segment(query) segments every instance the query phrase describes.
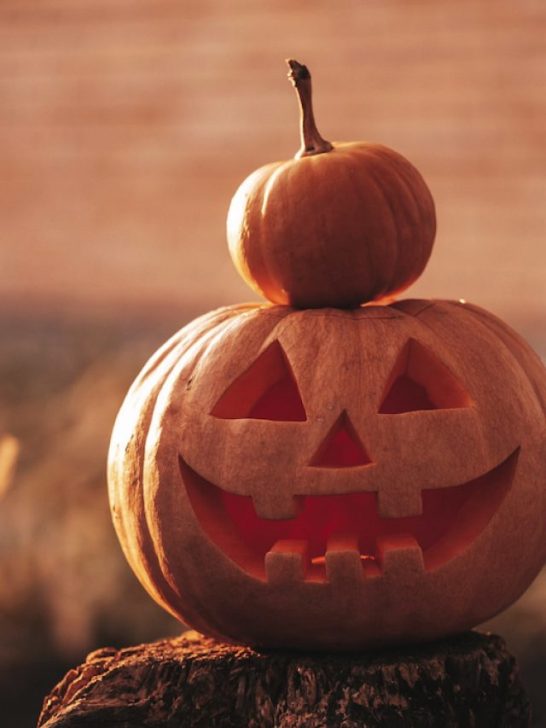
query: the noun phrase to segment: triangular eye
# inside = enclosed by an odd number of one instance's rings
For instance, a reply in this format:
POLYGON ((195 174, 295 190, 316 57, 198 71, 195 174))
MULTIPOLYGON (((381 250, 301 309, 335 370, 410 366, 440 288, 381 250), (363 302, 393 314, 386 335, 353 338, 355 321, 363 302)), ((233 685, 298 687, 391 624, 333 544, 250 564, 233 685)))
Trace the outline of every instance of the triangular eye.
POLYGON ((337 420, 320 446, 310 465, 316 467, 329 467, 334 468, 366 465, 372 462, 358 436, 345 410, 337 420))
POLYGON ((453 374, 438 358, 435 354, 414 339, 410 339, 399 355, 388 382, 379 412, 381 414, 396 414, 419 410, 444 409, 465 407, 471 405, 471 398, 453 374))
POLYGON ((234 381, 223 394, 211 411, 212 416, 227 419, 249 418, 282 421, 306 421, 306 414, 298 388, 287 358, 279 342, 275 341, 261 353, 251 366, 234 381))

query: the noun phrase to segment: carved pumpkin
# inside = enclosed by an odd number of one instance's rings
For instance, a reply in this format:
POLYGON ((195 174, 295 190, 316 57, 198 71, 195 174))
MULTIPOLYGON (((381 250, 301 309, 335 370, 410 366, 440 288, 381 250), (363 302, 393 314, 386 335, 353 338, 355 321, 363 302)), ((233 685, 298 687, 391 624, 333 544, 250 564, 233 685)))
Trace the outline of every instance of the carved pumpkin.
POLYGON ((307 67, 290 60, 292 78, 300 99, 302 116, 302 147, 294 159, 265 165, 249 176, 236 192, 229 209, 227 225, 228 244, 235 266, 248 284, 272 302, 300 307, 351 307, 369 301, 391 298, 411 284, 422 272, 430 256, 435 234, 435 215, 433 199, 421 175, 410 162, 392 149, 367 142, 329 143, 321 137, 315 125, 311 103, 311 80, 307 67))
POLYGON ((350 310, 297 310, 279 306, 242 305, 213 312, 183 328, 151 359, 130 390, 115 425, 109 459, 110 496, 114 522, 128 560, 150 594, 170 612, 200 630, 216 637, 263 646, 354 649, 394 642, 424 640, 469 628, 506 607, 524 591, 546 558, 546 378, 543 366, 528 346, 502 322, 482 310, 462 303, 415 301, 350 310))

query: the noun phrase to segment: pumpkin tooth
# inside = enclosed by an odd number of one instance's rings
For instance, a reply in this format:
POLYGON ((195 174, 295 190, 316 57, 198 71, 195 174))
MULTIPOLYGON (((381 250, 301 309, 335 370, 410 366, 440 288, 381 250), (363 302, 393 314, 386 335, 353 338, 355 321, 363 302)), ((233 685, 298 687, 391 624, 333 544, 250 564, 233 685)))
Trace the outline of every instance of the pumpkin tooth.
POLYGON ((265 569, 268 582, 277 586, 287 585, 297 581, 304 581, 309 561, 308 543, 304 540, 279 540, 273 546, 265 555, 265 569))
POLYGON ((377 559, 384 576, 388 576, 402 583, 415 584, 415 579, 424 569, 423 551, 414 536, 408 534, 395 534, 378 537, 376 544, 377 559))
POLYGON ((358 537, 353 534, 336 534, 328 537, 325 559, 327 580, 333 583, 337 583, 344 584, 354 579, 363 579, 363 568, 359 548, 358 537))

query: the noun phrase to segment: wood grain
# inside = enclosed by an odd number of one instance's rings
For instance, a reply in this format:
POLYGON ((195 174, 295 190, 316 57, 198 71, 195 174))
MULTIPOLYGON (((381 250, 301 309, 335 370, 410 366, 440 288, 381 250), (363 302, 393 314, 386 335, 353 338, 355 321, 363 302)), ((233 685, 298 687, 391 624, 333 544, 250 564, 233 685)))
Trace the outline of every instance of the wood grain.
POLYGON ((245 647, 224 645, 190 632, 178 638, 120 650, 106 648, 90 654, 85 663, 69 672, 46 698, 38 724, 41 728, 81 728, 85 726, 171 728, 182 726, 226 728, 325 728, 341 728, 413 726, 451 728, 476 725, 482 728, 526 728, 529 724, 529 703, 518 677, 516 664, 500 637, 471 632, 437 643, 379 653, 338 655, 277 652, 259 653, 245 647))

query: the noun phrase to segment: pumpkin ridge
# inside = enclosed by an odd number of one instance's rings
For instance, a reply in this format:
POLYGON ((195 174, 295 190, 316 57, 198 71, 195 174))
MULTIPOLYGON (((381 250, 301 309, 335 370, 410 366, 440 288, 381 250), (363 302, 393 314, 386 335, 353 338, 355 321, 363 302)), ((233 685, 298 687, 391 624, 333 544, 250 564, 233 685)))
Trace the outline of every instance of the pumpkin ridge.
MULTIPOLYGON (((251 174, 240 187, 231 201, 227 217, 227 227, 228 248, 235 267, 240 270, 242 276, 252 287, 256 291, 268 299, 265 288, 271 289, 276 286, 268 271, 262 254, 261 231, 262 204, 261 199, 262 191, 268 180, 269 174, 279 166, 280 162, 273 162, 263 166, 251 174), (265 284, 261 284, 262 276, 253 277, 251 270, 263 271, 265 278, 265 284), (235 224, 240 234, 235 233, 233 221, 237 212, 242 219, 235 224), (258 180, 247 193, 246 189, 254 178, 258 180), (259 209, 253 211, 253 205, 259 202, 259 209), (253 234, 253 229, 256 224, 257 232, 253 234), (252 244, 255 237, 256 245, 252 244)), ((280 303, 283 301, 274 301, 280 303)))
MULTIPOLYGON (((119 510, 118 503, 123 503, 124 499, 120 494, 124 486, 123 469, 119 467, 125 463, 122 459, 121 463, 115 456, 114 435, 111 440, 108 458, 108 484, 110 503, 113 514, 113 521, 126 557, 131 565, 136 564, 137 561, 128 545, 129 540, 126 519, 126 514, 124 510, 119 510)), ((178 345, 182 333, 178 331, 160 349, 145 366, 145 371, 141 372, 131 386, 124 400, 118 417, 125 411, 126 403, 135 396, 153 372, 157 370, 178 345)), ((115 432, 117 424, 114 428, 115 432)))
MULTIPOLYGON (((138 389, 164 360, 168 356, 175 346, 179 345, 186 335, 184 327, 171 335, 164 343, 145 364, 129 388, 127 394, 136 393, 138 389)), ((204 326, 209 322, 214 325, 216 321, 224 312, 229 315, 233 309, 242 313, 250 304, 237 304, 234 306, 223 306, 201 315, 191 323, 196 324, 200 323, 204 326)))
MULTIPOLYGON (((409 198, 413 200, 415 210, 418 221, 418 229, 426 229, 426 220, 418 200, 415 188, 414 181, 409 179, 409 171, 404 168, 404 165, 395 163, 401 184, 404 185, 409 198)), ((421 265, 418 270, 413 272, 409 271, 405 277, 399 276, 399 280, 393 282, 394 293, 396 293, 401 289, 403 290, 413 283, 420 275, 425 266, 421 265)), ((418 254, 413 255, 413 258, 425 259, 425 265, 427 259, 426 254, 426 248, 424 234, 415 236, 414 244, 419 247, 418 254)), ((432 239, 435 238, 433 233, 432 239)))
MULTIPOLYGON (((446 301, 434 299, 429 301, 427 305, 422 308, 416 313, 406 312, 400 305, 406 302, 402 301, 394 305, 402 314, 416 321, 430 332, 441 348, 445 346, 445 339, 435 326, 421 316, 432 309, 438 308, 439 304, 446 303, 446 301)), ((475 449, 479 450, 481 459, 485 461, 488 460, 488 439, 484 430, 484 425, 480 418, 479 423, 480 423, 479 436, 476 431, 476 438, 475 449)), ((453 367, 444 361, 443 363, 453 377, 453 367)), ((418 299, 407 299, 410 300, 420 300, 418 299)), ((475 398, 471 397, 472 401, 475 398)))
MULTIPOLYGON (((420 275, 424 265, 419 272, 412 271, 412 263, 417 259, 426 261, 426 253, 423 238, 417 234, 412 243, 420 248, 416 252, 403 250, 401 245, 397 246, 397 266, 390 281, 390 289, 394 295, 400 290, 404 290, 412 284, 420 275), (403 255, 405 264, 400 271, 399 266, 403 255), (398 269, 398 275, 395 274, 398 269)), ((392 171, 399 185, 412 203, 405 212, 407 223, 410 228, 421 228, 424 224, 423 216, 412 184, 408 180, 406 164, 396 159, 395 155, 385 155, 394 162, 392 171), (411 219, 415 216, 415 222, 411 219)), ((397 214, 393 215, 397 220, 397 214)), ((382 154, 378 154, 380 159, 382 154)))
MULTIPOLYGON (((245 241, 242 247, 243 251, 246 274, 250 276, 250 271, 255 268, 261 271, 258 283, 258 277, 251 279, 254 289, 263 296, 267 298, 267 290, 274 285, 270 272, 264 259, 261 243, 261 219, 259 218, 257 223, 256 244, 251 245, 253 224, 251 222, 253 214, 247 200, 246 202, 243 222, 244 228, 244 235, 245 241)), ((260 200, 262 190, 266 183, 265 177, 260 187, 256 192, 256 199, 260 200)), ((260 218, 261 216, 261 203, 260 205, 260 218)), ((258 214, 257 210, 254 215, 258 214)))
MULTIPOLYGON (((210 635, 222 639, 222 631, 218 627, 214 619, 202 605, 198 611, 186 604, 180 609, 180 595, 171 582, 172 578, 161 559, 161 548, 150 526, 150 510, 152 504, 148 504, 150 495, 147 491, 146 484, 147 477, 146 470, 146 459, 147 451, 141 462, 141 493, 144 504, 146 533, 149 538, 151 551, 154 555, 159 571, 160 582, 167 590, 169 610, 175 616, 182 617, 210 635)), ((183 355, 195 346, 198 350, 193 353, 190 367, 187 373, 187 381, 191 380, 201 360, 215 338, 220 338, 224 333, 224 325, 228 325, 238 318, 236 311, 233 316, 228 316, 218 321, 217 325, 204 332, 195 339, 183 350, 171 369, 166 373, 156 393, 156 398, 151 408, 151 419, 148 425, 148 434, 156 429, 155 422, 158 418, 156 408, 162 395, 167 391, 172 392, 175 386, 179 383, 180 373, 187 365, 183 355)), ((155 511, 157 494, 153 501, 155 511)), ((244 326, 244 321, 238 321, 239 325, 244 326)))
MULTIPOLYGON (((535 384, 529 375, 524 363, 517 357, 512 349, 493 327, 486 322, 482 316, 477 315, 477 312, 467 304, 458 301, 438 299, 434 301, 432 306, 428 306, 420 311, 416 316, 424 324, 434 331, 434 327, 424 318, 420 318, 423 313, 429 312, 433 308, 440 310, 454 310, 462 314, 464 319, 479 329, 487 331, 493 341, 495 346, 501 345, 503 350, 507 352, 511 360, 515 364, 518 371, 528 384, 533 394, 538 407, 544 412, 541 397, 537 395, 535 384)), ((487 433, 483 430, 487 423, 482 423, 482 440, 485 447, 488 440, 487 433)), ((500 327, 503 332, 506 325, 500 327)), ((510 330, 510 326, 505 328, 510 330)))
POLYGON ((434 200, 424 179, 418 169, 414 167, 413 171, 420 183, 423 194, 426 202, 417 197, 417 192, 414 184, 409 180, 406 181, 416 202, 417 213, 421 223, 420 228, 422 231, 422 235, 417 236, 417 240, 421 242, 421 249, 424 258, 424 262, 420 271, 415 276, 415 280, 422 272, 426 264, 436 236, 437 229, 436 212, 434 200), (430 239, 430 243, 427 242, 426 237, 427 232, 430 239), (425 216, 425 204, 428 208, 425 216))
POLYGON ((403 314, 416 318, 425 311, 436 304, 436 299, 403 299, 405 300, 396 301, 389 305, 389 307, 393 308, 403 314), (407 304, 417 303, 424 304, 418 311, 414 312, 410 310, 407 310, 407 304))
MULTIPOLYGON (((230 638, 229 633, 220 626, 208 604, 201 604, 197 613, 186 601, 181 607, 181 598, 171 582, 175 579, 170 572, 168 558, 156 536, 150 529, 148 516, 150 509, 156 510, 158 501, 163 500, 161 491, 157 490, 154 494, 148 492, 146 498, 143 494, 146 505, 148 531, 153 550, 159 566, 161 582, 167 585, 172 596, 167 608, 175 616, 190 622, 203 632, 221 639, 230 638), (163 560, 159 557, 163 553, 163 560), (151 499, 152 503, 147 503, 151 499)), ((199 339, 190 343, 188 347, 181 353, 180 358, 164 377, 157 393, 156 401, 153 406, 152 419, 148 427, 149 432, 159 431, 163 426, 164 413, 159 400, 162 395, 167 399, 174 394, 180 384, 181 372, 187 365, 183 359, 186 352, 196 344, 200 348, 192 353, 192 365, 187 374, 190 379, 198 368, 201 361, 209 355, 209 350, 218 345, 220 340, 228 334, 232 326, 243 329, 247 322, 236 313, 232 316, 224 318, 214 328, 206 333, 211 335, 204 342, 199 339)), ((276 310, 272 321, 267 321, 268 337, 281 320, 293 312, 291 308, 283 306, 262 306, 248 303, 250 313, 263 311, 269 314, 276 310)), ((141 492, 146 492, 145 481, 150 477, 145 471, 141 481, 141 492)), ((156 592, 145 585, 152 595, 156 592)), ((153 458, 155 463, 158 457, 157 451, 153 458)), ((157 447, 162 448, 161 442, 157 440, 157 447)), ((141 461, 145 465, 145 457, 141 461)), ((146 458, 150 453, 146 452, 146 458)))
MULTIPOLYGON (((235 335, 236 336, 238 330, 244 330, 248 321, 242 319, 237 315, 227 320, 222 321, 218 328, 206 342, 203 350, 198 353, 196 361, 190 376, 193 377, 198 373, 201 361, 209 356, 213 350, 217 348, 222 339, 235 335)), ((273 322, 272 327, 276 328, 281 320, 290 314, 290 309, 283 307, 278 307, 278 314, 273 317, 273 322)), ((177 381, 180 379, 178 371, 175 377, 177 381)), ((266 309, 268 314, 272 313, 272 309, 266 309)))
MULTIPOLYGON (((348 162, 346 168, 349 177, 353 179, 355 186, 362 187, 363 183, 362 175, 360 169, 361 163, 356 159, 352 159, 348 156, 348 162)), ((365 243, 361 246, 366 250, 367 259, 370 272, 369 276, 372 281, 377 279, 376 271, 378 266, 377 266, 372 247, 367 244, 367 241, 361 241, 365 243)), ((373 174, 372 170, 368 168, 366 171, 366 177, 365 182, 372 185, 387 204, 389 203, 385 198, 384 192, 373 174)), ((391 213, 392 234, 389 238, 391 243, 389 247, 392 249, 394 259, 396 259, 396 240, 398 236, 398 231, 397 224, 391 213)), ((387 285, 386 280, 382 282, 381 290, 376 289, 372 297, 375 300, 381 297, 387 285)), ((360 151, 362 156, 369 157, 371 156, 368 149, 364 149, 360 151)))
POLYGON ((458 301, 446 301, 449 305, 472 313, 484 327, 500 340, 504 348, 509 351, 512 357, 516 362, 520 370, 529 382, 535 394, 537 400, 544 414, 546 415, 546 392, 544 393, 539 389, 534 377, 530 377, 527 368, 518 354, 513 347, 508 344, 504 337, 511 339, 516 346, 518 352, 525 353, 527 359, 531 356, 534 358, 535 354, 525 342, 509 327, 503 324, 490 314, 474 304, 462 303, 458 301))
MULTIPOLYGON (((321 242, 321 257, 322 267, 326 274, 327 279, 330 284, 328 290, 330 300, 336 299, 336 294, 339 284, 332 275, 334 272, 331 266, 328 265, 329 261, 329 241, 325 235, 321 242)), ((343 150, 338 156, 338 165, 340 169, 336 171, 336 175, 342 174, 358 183, 359 182, 358 175, 353 175, 353 167, 351 158, 347 156, 347 161, 345 161, 346 154, 343 150), (341 156, 344 162, 341 166, 339 158, 341 156)), ((375 265, 368 246, 360 246, 365 247, 368 265, 370 270, 374 271, 375 265)), ((314 172, 317 177, 323 177, 325 172, 321 169, 318 169, 314 172)), ((375 272, 369 277, 373 280, 375 277, 375 272)), ((330 156, 330 164, 334 163, 332 156, 330 156)), ((335 154, 335 150, 330 155, 335 154)), ((318 212, 322 213, 322 209, 318 212)))
MULTIPOLYGON (((149 381, 152 376, 156 375, 158 368, 163 368, 168 367, 170 359, 176 356, 179 348, 184 346, 184 342, 188 335, 184 328, 174 334, 145 366, 131 386, 126 396, 117 419, 121 419, 121 412, 124 416, 127 409, 130 409, 129 404, 135 399, 143 399, 142 391, 147 385, 153 389, 154 384, 149 381)), ((199 321, 204 327, 208 323, 213 322, 221 313, 223 309, 206 314, 195 321, 196 325, 199 321)), ((113 497, 118 496, 117 490, 113 487, 112 494, 113 497)), ((108 458, 109 462, 114 459, 109 452, 108 458)), ((113 447, 115 438, 112 437, 111 447, 113 447)), ((117 421, 114 429, 117 431, 117 421)), ((145 393, 143 398, 148 399, 145 393)))
MULTIPOLYGON (((169 584, 164 580, 161 568, 154 549, 146 515, 145 501, 142 486, 144 479, 145 462, 143 457, 138 460, 137 482, 133 500, 127 492, 126 496, 131 503, 131 516, 127 524, 125 509, 120 511, 123 527, 124 538, 122 544, 129 560, 134 566, 135 572, 147 590, 152 592, 161 603, 172 613, 171 603, 174 595, 169 584), (139 537, 134 537, 136 531, 139 537)), ((139 420, 147 437, 156 401, 162 386, 161 382, 151 382, 149 392, 145 399, 145 404, 139 407, 139 420)), ((184 347, 184 341, 186 337, 182 335, 168 357, 162 360, 163 368, 157 374, 162 376, 164 369, 170 372, 176 363, 180 347, 184 347)), ((138 395, 142 399, 142 392, 136 389, 132 396, 138 395)), ((123 485, 127 482, 122 474, 119 480, 123 485)), ((123 503, 124 499, 118 496, 117 502, 123 503)), ((120 414, 125 412, 125 408, 121 407, 120 414)), ((116 529, 120 522, 115 520, 116 529)), ((115 501, 111 507, 115 510, 115 501)))
MULTIPOLYGON (((414 185, 406 176, 406 184, 409 191, 409 195, 413 198, 417 212, 417 216, 419 219, 420 229, 426 230, 428 219, 424 215, 420 201, 417 197, 417 193, 414 185)), ((425 236, 423 235, 416 236, 417 244, 420 245, 421 251, 420 249, 421 255, 425 252, 425 236)), ((421 274, 422 269, 415 273, 414 274, 411 283, 421 274)), ((435 221, 434 223, 434 229, 431 235, 433 241, 436 233, 435 228, 435 221)), ((400 170, 400 178, 405 179, 404 171, 400 170)), ((419 178, 422 180, 421 175, 417 172, 419 178)), ((435 214, 434 207, 431 214, 435 214)))
MULTIPOLYGON (((121 526, 120 540, 129 561, 144 587, 171 613, 176 617, 176 610, 172 605, 179 597, 165 578, 154 547, 154 541, 150 532, 143 487, 145 476, 145 456, 138 458, 138 471, 135 492, 132 498, 127 491, 125 497, 121 497, 119 493, 130 489, 134 481, 128 481, 123 467, 115 476, 112 485, 112 470, 109 477, 112 510, 118 512, 119 518, 113 520, 117 530, 121 526), (126 499, 130 505, 130 517, 127 521, 127 508, 122 507, 126 499)), ((169 340, 177 339, 175 345, 159 364, 160 369, 156 368, 134 389, 130 389, 118 416, 121 420, 128 409, 132 410, 134 398, 143 399, 142 387, 148 384, 148 393, 144 393, 145 404, 138 407, 140 427, 136 430, 143 430, 144 440, 148 437, 157 401, 166 379, 176 366, 180 356, 187 350, 188 340, 195 336, 198 322, 202 327, 198 337, 205 335, 232 316, 240 314, 240 309, 249 304, 237 305, 232 311, 227 306, 197 319, 189 332, 186 326, 169 340)), ((111 449, 113 449, 117 432, 117 423, 113 432, 111 449)), ((117 464, 125 465, 125 459, 117 464)), ((110 452, 109 461, 114 456, 110 452)))
MULTIPOLYGON (((399 243, 401 238, 398 220, 395 208, 387 191, 380 181, 372 165, 367 168, 367 174, 384 200, 386 205, 389 209, 392 222, 394 229, 394 238, 392 247, 394 255, 392 266, 391 264, 389 275, 385 277, 382 287, 374 296, 374 300, 379 300, 385 296, 392 288, 393 280, 395 276, 394 273, 399 263, 401 253, 399 243)), ((369 150, 367 156, 374 160, 374 155, 373 150, 369 150)))
POLYGON ((423 177, 418 170, 401 155, 382 145, 377 145, 376 152, 377 156, 393 166, 406 190, 413 201, 418 220, 418 229, 426 231, 430 216, 433 221, 433 226, 430 232, 431 241, 430 246, 426 245, 425 235, 415 235, 415 240, 419 246, 418 255, 413 256, 413 260, 425 260, 418 272, 406 283, 407 277, 396 283, 396 289, 393 293, 403 290, 413 283, 422 273, 428 260, 427 249, 432 247, 435 238, 436 228, 435 209, 433 199, 423 177), (415 177, 431 205, 426 216, 416 192, 415 177))
MULTIPOLYGON (((271 282, 267 291, 264 284, 263 288, 265 297, 277 303, 284 304, 289 303, 285 291, 286 280, 284 281, 275 260, 276 252, 269 247, 267 237, 264 233, 264 226, 271 224, 268 217, 276 218, 275 212, 268 210, 269 200, 272 194, 273 182, 283 177, 283 184, 278 185, 284 196, 284 190, 288 185, 288 180, 295 165, 294 160, 289 160, 277 163, 276 168, 265 182, 260 191, 261 201, 258 222, 257 248, 259 249, 266 277, 271 282), (280 286, 282 295, 270 294, 271 289, 275 289, 280 286)), ((274 193, 274 207, 285 209, 286 205, 284 198, 279 205, 279 188, 274 193)))

